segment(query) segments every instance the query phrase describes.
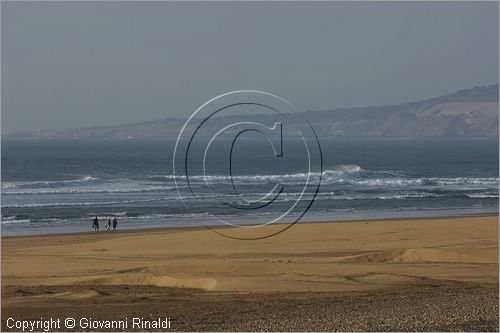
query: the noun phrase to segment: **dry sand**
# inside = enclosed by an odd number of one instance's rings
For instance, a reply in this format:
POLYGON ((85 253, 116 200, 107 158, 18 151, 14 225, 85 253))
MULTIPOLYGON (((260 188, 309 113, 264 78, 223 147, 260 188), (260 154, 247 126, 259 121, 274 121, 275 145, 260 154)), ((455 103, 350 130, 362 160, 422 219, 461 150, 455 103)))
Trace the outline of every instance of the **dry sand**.
POLYGON ((344 222, 338 223, 300 223, 274 237, 252 241, 242 241, 222 237, 207 229, 151 230, 130 232, 2 238, 2 328, 6 330, 5 321, 9 316, 22 319, 69 315, 108 319, 137 315, 146 317, 170 316, 173 330, 494 330, 498 330, 498 216, 344 222))

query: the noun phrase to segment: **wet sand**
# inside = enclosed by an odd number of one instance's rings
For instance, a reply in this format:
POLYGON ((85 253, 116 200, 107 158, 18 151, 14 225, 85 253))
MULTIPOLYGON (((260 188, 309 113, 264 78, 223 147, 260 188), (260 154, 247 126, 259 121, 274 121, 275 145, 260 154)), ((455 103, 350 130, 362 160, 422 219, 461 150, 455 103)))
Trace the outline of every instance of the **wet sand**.
POLYGON ((9 330, 5 325, 8 318, 25 319, 80 317, 108 320, 137 316, 147 318, 170 317, 173 330, 307 330, 481 330, 498 330, 498 216, 489 216, 330 223, 300 223, 274 237, 253 241, 241 241, 222 237, 207 229, 149 230, 111 234, 83 234, 2 238, 2 329, 9 330))

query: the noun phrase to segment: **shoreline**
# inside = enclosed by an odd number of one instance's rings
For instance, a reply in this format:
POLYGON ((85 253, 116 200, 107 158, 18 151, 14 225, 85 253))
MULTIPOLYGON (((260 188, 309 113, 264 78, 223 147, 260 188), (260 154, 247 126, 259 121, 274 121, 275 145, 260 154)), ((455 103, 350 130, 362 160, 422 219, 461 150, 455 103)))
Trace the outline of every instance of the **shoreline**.
MULTIPOLYGON (((317 224, 330 223, 334 224, 341 223, 380 222, 387 221, 387 222, 405 220, 410 221, 423 219, 428 220, 448 218, 462 218, 487 217, 496 216, 500 218, 499 212, 494 213, 479 213, 463 214, 439 216, 395 217, 382 218, 364 219, 342 220, 333 220, 297 221, 292 224, 317 224)), ((177 226, 169 227, 131 228, 121 229, 118 227, 117 233, 124 234, 148 232, 172 231, 191 230, 220 229, 234 228, 232 226, 224 225, 212 225, 208 226, 204 225, 198 226, 177 226)), ((10 239, 19 238, 42 237, 71 236, 90 235, 95 233, 91 230, 88 231, 51 233, 20 235, 1 235, 1 238, 10 239)), ((97 234, 116 234, 112 232, 108 232, 104 229, 97 234)), ((258 226, 256 224, 247 224, 241 227, 241 228, 258 226)), ((291 224, 289 223, 279 223, 279 222, 272 225, 276 225, 291 224)))

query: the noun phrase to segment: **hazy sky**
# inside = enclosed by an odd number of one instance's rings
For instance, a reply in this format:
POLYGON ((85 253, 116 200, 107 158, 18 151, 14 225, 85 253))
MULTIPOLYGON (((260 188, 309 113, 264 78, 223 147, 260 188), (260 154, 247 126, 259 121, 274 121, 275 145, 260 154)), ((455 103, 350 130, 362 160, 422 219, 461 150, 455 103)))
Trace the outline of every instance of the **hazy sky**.
POLYGON ((272 3, 114 2, 54 2, 50 3, 2 2, 2 130, 6 131, 76 127, 129 123, 168 117, 187 117, 208 99, 232 90, 253 89, 275 93, 304 110, 315 110, 346 106, 358 106, 406 102, 453 92, 459 89, 498 82, 498 2, 434 2, 418 3, 412 2, 344 3, 340 2, 298 3, 276 2, 272 3))

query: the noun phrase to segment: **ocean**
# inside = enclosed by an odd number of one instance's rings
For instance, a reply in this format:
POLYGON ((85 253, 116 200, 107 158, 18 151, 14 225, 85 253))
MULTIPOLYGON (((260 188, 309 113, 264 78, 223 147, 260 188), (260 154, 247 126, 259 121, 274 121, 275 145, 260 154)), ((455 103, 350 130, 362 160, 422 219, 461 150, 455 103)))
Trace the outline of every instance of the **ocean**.
MULTIPOLYGON (((297 154, 288 154, 301 144, 294 141, 284 142, 284 156, 276 158, 264 140, 244 139, 238 141, 233 155, 232 180, 239 193, 249 200, 257 200, 267 194, 277 184, 284 186, 276 200, 263 211, 259 209, 228 209, 219 203, 226 197, 231 178, 227 172, 227 149, 216 146, 207 158, 210 174, 193 174, 190 183, 196 194, 184 201, 180 200, 174 180, 172 161, 175 140, 54 140, 2 139, 1 222, 3 236, 91 231, 91 220, 97 215, 100 219, 117 216, 120 229, 160 227, 181 227, 222 224, 213 215, 229 219, 240 225, 252 224, 282 213, 297 197, 306 176, 303 163, 295 159, 297 154)), ((499 200, 498 139, 320 139, 322 154, 322 166, 321 185, 312 205, 299 223, 322 221, 487 214, 498 214, 499 200)))

